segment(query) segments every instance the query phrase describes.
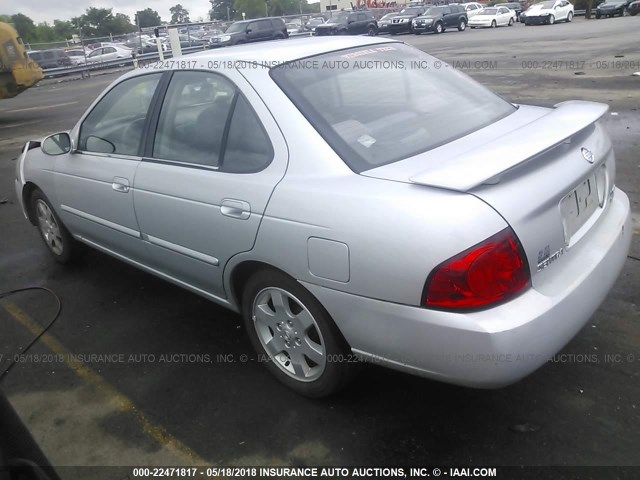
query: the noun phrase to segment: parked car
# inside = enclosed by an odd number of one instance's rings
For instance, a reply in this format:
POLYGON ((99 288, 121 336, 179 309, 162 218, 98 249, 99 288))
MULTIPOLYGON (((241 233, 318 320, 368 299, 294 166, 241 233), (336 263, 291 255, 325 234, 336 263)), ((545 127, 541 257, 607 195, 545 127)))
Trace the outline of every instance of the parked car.
POLYGON ((640 0, 636 0, 629 4, 628 9, 629 15, 634 16, 640 13, 640 0))
POLYGON ((422 6, 410 6, 404 8, 395 16, 391 19, 391 23, 388 24, 388 30, 393 36, 399 33, 412 32, 412 23, 413 19, 418 17, 424 13, 428 7, 422 6))
POLYGON ((609 106, 582 101, 563 102, 552 108, 511 104, 453 68, 362 69, 362 61, 433 65, 437 59, 401 42, 362 36, 264 43, 196 55, 191 69, 170 61, 151 70, 132 70, 108 86, 71 130, 27 143, 16 163, 15 190, 24 215, 36 227, 52 257, 62 263, 72 261, 79 241, 243 314, 247 334, 258 353, 271 361, 261 363, 286 385, 307 396, 330 395, 346 383, 357 358, 439 380, 474 387, 496 387, 515 382, 537 369, 576 335, 605 298, 625 264, 633 233, 628 197, 615 186, 615 159, 610 138, 600 120, 609 106), (223 68, 237 60, 262 62, 267 57, 284 62, 269 69, 223 68), (292 61, 316 60, 318 68, 290 68, 292 61))
POLYGON ((378 32, 381 33, 385 33, 389 32, 389 26, 393 18, 397 16, 400 13, 396 12, 392 12, 384 15, 377 21, 378 27, 378 32))
POLYGON ((354 35, 367 34, 374 37, 378 32, 377 23, 371 12, 365 10, 363 11, 349 11, 341 12, 334 16, 323 24, 316 27, 315 35, 319 36, 338 35, 354 35))
POLYGON ((499 26, 512 26, 516 20, 516 12, 506 7, 487 7, 469 21, 469 26, 473 29, 481 27, 486 27, 495 28, 499 26))
POLYGON ((282 18, 275 17, 251 20, 247 20, 235 22, 228 27, 224 34, 211 37, 209 41, 212 48, 264 41, 283 39, 288 38, 287 28, 282 18))
POLYGON ((475 2, 471 2, 467 3, 464 3, 460 4, 465 10, 466 13, 469 20, 471 18, 481 11, 484 7, 482 4, 475 2))
POLYGON ((106 47, 101 47, 97 48, 87 55, 86 60, 87 64, 103 63, 120 59, 131 59, 133 50, 127 48, 114 46, 108 46, 106 47))
POLYGON ((595 15, 597 19, 599 19, 604 16, 612 17, 616 15, 624 16, 627 9, 632 0, 606 0, 602 3, 597 5, 595 15))
POLYGON ((534 4, 521 14, 521 20, 526 25, 554 24, 558 21, 562 21, 571 22, 574 15, 574 9, 572 4, 566 0, 547 0, 542 2, 534 4))
POLYGON ((465 9, 462 5, 445 5, 441 6, 431 7, 426 10, 424 14, 412 20, 412 31, 416 34, 420 34, 424 32, 429 32, 442 33, 448 28, 456 28, 460 31, 465 31, 468 21, 465 9))
POLYGON ((85 52, 85 50, 81 48, 76 49, 69 49, 65 50, 66 55, 70 58, 72 65, 78 65, 82 64, 86 61, 84 56, 91 52, 85 52))
POLYGON ((294 23, 286 23, 287 32, 289 36, 294 35, 296 35, 304 32, 304 27, 302 24, 294 23))
POLYGON ((73 65, 73 62, 63 49, 48 49, 44 50, 27 51, 27 53, 30 59, 36 62, 43 69, 48 69, 64 67, 73 65))
POLYGON ((499 3, 492 6, 497 7, 505 7, 515 12, 516 14, 516 21, 520 21, 520 15, 522 11, 522 7, 520 3, 518 2, 513 2, 509 3, 499 3))
POLYGON ((316 29, 316 27, 325 23, 325 19, 322 17, 316 17, 309 19, 304 26, 305 31, 314 33, 316 29))

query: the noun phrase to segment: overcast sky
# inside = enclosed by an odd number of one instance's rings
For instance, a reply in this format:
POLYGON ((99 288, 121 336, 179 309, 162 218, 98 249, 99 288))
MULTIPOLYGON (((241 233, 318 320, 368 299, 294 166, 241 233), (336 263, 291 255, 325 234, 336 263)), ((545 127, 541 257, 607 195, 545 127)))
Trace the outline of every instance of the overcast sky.
POLYGON ((82 14, 89 7, 112 8, 114 13, 123 13, 130 16, 133 24, 135 11, 151 8, 159 13, 163 21, 169 21, 171 16, 168 9, 178 3, 188 10, 192 21, 196 21, 200 17, 208 20, 208 12, 211 5, 208 0, 80 0, 0 0, 0 14, 9 14, 22 13, 33 19, 37 24, 44 21, 51 22, 55 19, 66 20, 82 14))

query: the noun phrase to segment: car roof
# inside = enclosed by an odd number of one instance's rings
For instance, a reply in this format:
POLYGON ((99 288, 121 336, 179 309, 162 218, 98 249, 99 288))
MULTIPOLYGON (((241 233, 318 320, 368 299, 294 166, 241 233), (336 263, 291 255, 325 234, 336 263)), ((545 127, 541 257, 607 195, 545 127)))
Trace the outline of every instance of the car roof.
POLYGON ((389 43, 398 43, 397 41, 389 39, 360 36, 344 36, 323 38, 319 37, 310 37, 301 39, 254 43, 189 54, 188 58, 192 59, 196 57, 203 60, 209 59, 218 61, 222 60, 243 61, 261 63, 265 62, 274 63, 284 63, 338 50, 356 47, 389 43))

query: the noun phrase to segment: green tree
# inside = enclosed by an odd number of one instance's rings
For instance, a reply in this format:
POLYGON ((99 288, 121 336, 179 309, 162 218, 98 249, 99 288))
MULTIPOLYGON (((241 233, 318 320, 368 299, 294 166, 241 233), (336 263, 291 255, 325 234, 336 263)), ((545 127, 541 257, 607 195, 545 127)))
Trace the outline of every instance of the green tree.
POLYGON ((12 21, 11 16, 2 14, 0 14, 0 22, 9 23, 9 24, 13 22, 12 21))
POLYGON ((25 42, 34 42, 37 38, 35 37, 36 33, 36 27, 32 19, 25 15, 20 13, 11 16, 11 22, 16 30, 25 42))
POLYGON ((265 0, 234 0, 233 7, 235 11, 234 18, 237 19, 242 19, 242 13, 245 13, 247 19, 253 18, 264 17, 266 12, 265 4, 265 0))
POLYGON ((209 16, 210 20, 229 20, 234 17, 235 12, 234 9, 234 4, 233 0, 209 0, 211 4, 211 9, 209 12, 209 16))
POLYGON ((136 16, 138 24, 141 28, 156 26, 160 25, 162 22, 160 16, 157 11, 153 10, 150 8, 146 8, 145 10, 137 11, 136 16))
POLYGON ((136 26, 131 23, 129 16, 121 13, 117 13, 107 24, 111 34, 115 35, 119 35, 132 32, 136 30, 136 26))
POLYGON ((188 23, 190 22, 188 10, 184 8, 181 4, 177 4, 170 8, 171 18, 170 23, 174 24, 181 23, 188 23))
POLYGON ((54 20, 53 29, 55 33, 56 39, 71 39, 72 35, 77 33, 76 27, 69 21, 56 20, 54 20))

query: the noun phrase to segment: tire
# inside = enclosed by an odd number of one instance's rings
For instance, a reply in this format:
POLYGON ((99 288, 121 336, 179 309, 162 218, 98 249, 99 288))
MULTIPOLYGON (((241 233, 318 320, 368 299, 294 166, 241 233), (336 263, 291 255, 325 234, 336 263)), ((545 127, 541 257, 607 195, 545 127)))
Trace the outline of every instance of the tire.
POLYGON ((555 17, 554 15, 550 15, 548 19, 548 23, 549 25, 553 25, 555 22, 555 17))
POLYGON ((281 34, 276 34, 274 37, 275 40, 280 40, 286 38, 281 34))
POLYGON ((32 217, 35 221, 41 237, 50 253, 58 263, 65 264, 70 263, 74 257, 74 253, 77 248, 76 242, 57 215, 48 199, 41 190, 35 189, 31 195, 29 204, 31 209, 32 217))
POLYGON ((435 27, 435 33, 439 34, 444 32, 444 29, 442 23, 438 22, 435 27))
POLYGON ((491 28, 495 28, 497 27, 497 23, 494 19, 491 24, 491 28))
POLYGON ((369 27, 368 32, 367 31, 368 36, 376 36, 377 34, 377 30, 373 27, 369 27))
POLYGON ((460 31, 464 31, 465 30, 467 25, 464 19, 462 19, 459 24, 458 26, 458 30, 460 31))
POLYGON ((508 25, 509 26, 513 26, 514 22, 513 18, 510 18, 508 25))
POLYGON ((272 270, 263 270, 254 274, 245 285, 242 297, 242 306, 245 328, 252 344, 259 355, 266 355, 269 361, 264 362, 269 371, 281 382, 301 395, 313 398, 325 397, 338 391, 347 384, 353 373, 355 365, 347 361, 330 361, 331 357, 351 359, 350 349, 328 313, 312 295, 294 279, 281 272, 272 270))
POLYGON ((600 19, 601 18, 601 14, 600 13, 596 13, 596 19, 600 19))
POLYGON ((569 12, 567 16, 567 23, 570 23, 572 21, 573 17, 573 12, 569 12))

